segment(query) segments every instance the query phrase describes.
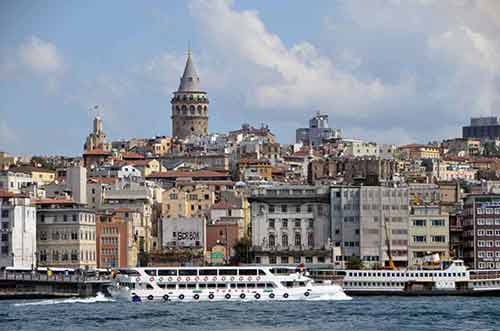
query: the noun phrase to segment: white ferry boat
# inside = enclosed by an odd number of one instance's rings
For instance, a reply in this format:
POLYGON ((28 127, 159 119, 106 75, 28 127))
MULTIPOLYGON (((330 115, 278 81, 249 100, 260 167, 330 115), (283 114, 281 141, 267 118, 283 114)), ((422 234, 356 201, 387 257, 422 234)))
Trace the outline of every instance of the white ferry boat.
POLYGON ((318 270, 312 272, 315 279, 335 279, 343 288, 348 295, 493 295, 500 294, 500 272, 493 270, 468 270, 461 259, 452 261, 442 261, 437 269, 399 270, 318 270))
POLYGON ((341 287, 332 283, 325 283, 317 284, 303 272, 291 267, 275 267, 254 266, 250 267, 199 267, 157 268, 151 267, 145 268, 117 269, 112 285, 108 289, 109 294, 114 298, 128 300, 133 302, 154 301, 207 301, 224 300, 228 301, 269 300, 293 300, 334 299, 341 300, 350 299, 343 291, 341 287))

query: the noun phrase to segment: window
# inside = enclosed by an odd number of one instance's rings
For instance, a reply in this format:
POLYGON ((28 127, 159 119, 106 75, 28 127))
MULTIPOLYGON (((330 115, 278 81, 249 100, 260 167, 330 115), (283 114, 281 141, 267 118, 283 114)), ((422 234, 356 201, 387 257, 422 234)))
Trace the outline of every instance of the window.
POLYGON ((299 233, 295 233, 295 246, 301 246, 301 234, 299 233))
POLYGON ((177 270, 175 269, 159 269, 158 272, 158 276, 177 276, 177 270))
POLYGON ((413 241, 416 242, 425 243, 426 241, 426 236, 413 236, 413 241))
POLYGON ((1 236, 1 241, 3 242, 7 242, 9 237, 10 236, 6 233, 2 233, 1 236))
POLYGON ((4 208, 1 212, 2 219, 3 218, 8 218, 9 216, 9 210, 5 209, 4 208))
POLYGON ((237 269, 219 269, 219 275, 222 276, 224 275, 225 276, 237 275, 237 269))
POLYGON ((287 205, 282 205, 281 208, 281 212, 286 213, 288 210, 287 205))
POLYGON ((282 226, 283 228, 287 228, 288 226, 288 219, 282 219, 282 226))
POLYGON ((179 272, 179 276, 196 276, 197 274, 197 270, 195 269, 180 269, 179 272))
POLYGON ((270 219, 268 220, 269 224, 269 228, 273 228, 274 230, 275 226, 275 221, 274 219, 270 219))
POLYGON ((283 234, 282 237, 282 246, 284 247, 288 247, 289 243, 288 245, 288 236, 287 234, 283 234))
POLYGON ((269 245, 270 247, 274 247, 275 245, 275 236, 274 234, 270 234, 269 237, 269 245))
POLYGON ((301 212, 301 206, 299 205, 297 206, 296 207, 296 212, 299 213, 301 212))
POLYGON ((294 222, 294 226, 298 228, 302 227, 301 226, 301 220, 299 219, 295 219, 294 222))
POLYGON ((432 236, 432 242, 446 242, 446 237, 444 236, 438 235, 440 236, 432 236))
POLYGON ((415 219, 417 220, 413 220, 413 225, 416 226, 426 226, 426 220, 420 219, 415 219))
POLYGON ((309 232, 308 235, 308 246, 310 247, 314 247, 314 234, 313 232, 309 232))
POLYGON ((432 226, 445 226, 445 220, 443 219, 434 219, 430 222, 432 222, 432 226))

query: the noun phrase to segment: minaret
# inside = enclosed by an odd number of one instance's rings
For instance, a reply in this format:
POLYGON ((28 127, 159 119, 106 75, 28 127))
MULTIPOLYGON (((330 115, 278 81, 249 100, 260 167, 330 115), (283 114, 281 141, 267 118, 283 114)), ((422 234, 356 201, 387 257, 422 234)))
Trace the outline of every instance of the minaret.
POLYGON ((207 93, 203 91, 199 86, 200 79, 197 73, 192 60, 191 52, 189 49, 184 72, 180 80, 180 84, 178 89, 171 100, 172 110, 172 136, 183 139, 192 135, 197 136, 206 135, 208 132, 208 107, 209 101, 207 97, 207 93))

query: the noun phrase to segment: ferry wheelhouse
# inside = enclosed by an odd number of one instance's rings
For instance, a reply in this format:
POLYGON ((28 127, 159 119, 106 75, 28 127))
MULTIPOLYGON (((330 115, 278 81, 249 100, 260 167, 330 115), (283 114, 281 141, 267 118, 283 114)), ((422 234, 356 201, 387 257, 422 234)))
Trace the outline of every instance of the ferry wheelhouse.
POLYGON ((107 289, 112 297, 136 302, 147 301, 175 301, 256 300, 294 300, 317 299, 350 299, 345 294, 340 286, 330 283, 317 284, 302 271, 289 267, 273 267, 254 266, 250 267, 209 267, 145 268, 119 269, 114 276, 113 285, 107 289))

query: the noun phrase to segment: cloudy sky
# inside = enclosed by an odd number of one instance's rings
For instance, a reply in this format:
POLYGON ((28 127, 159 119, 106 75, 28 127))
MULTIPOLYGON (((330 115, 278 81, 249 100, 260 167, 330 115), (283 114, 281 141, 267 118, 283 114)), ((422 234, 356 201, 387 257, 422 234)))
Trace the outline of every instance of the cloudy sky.
POLYGON ((250 1, 197 0, 187 1, 45 1, 11 0, 0 3, 0 149, 15 154, 80 154, 93 117, 89 109, 94 104, 102 105, 105 130, 110 139, 171 135, 169 99, 179 83, 189 43, 204 87, 211 99, 209 131, 222 132, 237 128, 244 122, 257 126, 263 122, 269 125, 283 143, 294 142, 295 128, 305 126, 316 110, 329 114, 331 126, 342 128, 346 136, 391 143, 423 142, 461 135, 461 127, 474 115, 500 114, 500 0, 440 0, 250 1))

